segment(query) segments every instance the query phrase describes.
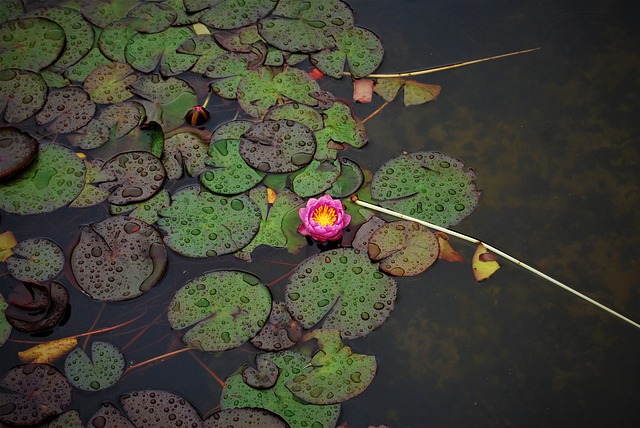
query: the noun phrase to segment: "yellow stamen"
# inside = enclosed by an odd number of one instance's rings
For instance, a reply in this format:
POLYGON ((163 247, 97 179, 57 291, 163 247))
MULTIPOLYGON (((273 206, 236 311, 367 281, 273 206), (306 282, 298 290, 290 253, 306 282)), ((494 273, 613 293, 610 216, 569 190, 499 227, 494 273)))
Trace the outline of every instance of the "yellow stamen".
POLYGON ((320 225, 323 226, 327 226, 334 225, 337 220, 337 213, 335 209, 326 205, 322 205, 314 211, 312 215, 312 219, 320 225))

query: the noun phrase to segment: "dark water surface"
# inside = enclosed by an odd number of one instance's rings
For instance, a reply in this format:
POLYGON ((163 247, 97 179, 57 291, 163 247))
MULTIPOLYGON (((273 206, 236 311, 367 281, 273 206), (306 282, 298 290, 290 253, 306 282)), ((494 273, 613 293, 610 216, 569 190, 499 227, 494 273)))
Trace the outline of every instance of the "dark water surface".
MULTIPOLYGON (((371 171, 405 151, 437 150, 456 157, 475 170, 483 193, 477 210, 454 229, 487 241, 631 318, 640 322, 639 168, 640 164, 640 32, 632 1, 443 1, 351 0, 357 24, 376 32, 386 49, 379 73, 413 70, 536 47, 540 51, 416 78, 421 82, 443 85, 436 102, 407 108, 397 99, 366 124, 370 145, 348 155, 371 171)), ((454 240, 454 246, 465 257, 465 264, 438 263, 419 277, 400 280, 396 307, 387 323, 370 335, 347 343, 355 352, 376 355, 379 366, 375 380, 363 394, 343 404, 340 420, 354 427, 384 424, 394 427, 574 427, 632 427, 640 420, 640 330, 629 325, 508 262, 486 282, 477 285, 471 273, 472 246, 454 240)), ((166 319, 166 306, 174 291, 190 279, 210 270, 236 268, 250 271, 269 284, 317 250, 311 247, 297 254, 262 248, 255 251, 251 266, 228 256, 202 261, 171 254, 168 270, 161 284, 141 299, 106 305, 92 301, 70 285, 72 312, 68 323, 47 338, 53 339, 87 331, 100 311, 97 328, 118 324, 147 311, 136 324, 94 338, 124 347, 128 366, 181 347, 181 332, 172 332, 166 319)), ((117 402, 118 395, 138 389, 167 389, 186 397, 203 416, 218 405, 221 388, 188 352, 130 372, 112 388, 92 394, 75 391, 73 404, 86 422, 103 401, 117 402)), ((78 233, 77 225, 102 220, 108 215, 106 205, 86 210, 62 209, 47 215, 21 217, 0 212, 0 228, 14 230, 19 240, 43 235, 59 243, 68 255, 78 233)), ((195 353, 208 367, 224 380, 243 364, 253 364, 256 350, 248 345, 222 353, 195 353)), ((2 349, 1 373, 17 363, 16 353, 30 337, 15 331, 2 349)), ((351 86, 345 81, 327 81, 321 85, 338 96, 350 97, 351 86)), ((379 97, 370 105, 355 105, 355 113, 362 119, 381 104, 379 97)), ((272 286, 274 296, 281 297, 285 280, 272 286)), ((232 118, 219 116, 210 125, 211 129, 232 118)))

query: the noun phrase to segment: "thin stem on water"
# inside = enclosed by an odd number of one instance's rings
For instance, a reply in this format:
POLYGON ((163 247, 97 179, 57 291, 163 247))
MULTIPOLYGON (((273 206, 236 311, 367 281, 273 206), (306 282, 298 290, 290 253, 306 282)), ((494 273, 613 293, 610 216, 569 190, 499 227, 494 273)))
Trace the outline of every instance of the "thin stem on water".
POLYGON ((617 317, 640 329, 640 324, 615 311, 559 281, 547 275, 501 250, 473 237, 428 222, 369 203, 359 200, 354 194, 350 200, 360 206, 399 218, 412 221, 420 224, 432 229, 437 230, 475 244, 482 244, 490 251, 501 256, 519 266, 552 283, 617 317))

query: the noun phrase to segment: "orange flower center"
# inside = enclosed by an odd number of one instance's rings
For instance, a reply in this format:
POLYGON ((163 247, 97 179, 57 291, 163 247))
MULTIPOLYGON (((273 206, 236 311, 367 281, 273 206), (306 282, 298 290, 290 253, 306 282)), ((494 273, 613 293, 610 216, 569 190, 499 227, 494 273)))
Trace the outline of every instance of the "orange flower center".
POLYGON ((325 205, 321 205, 321 206, 315 209, 312 215, 312 219, 320 225, 323 226, 329 226, 334 225, 338 218, 336 210, 333 208, 325 205))

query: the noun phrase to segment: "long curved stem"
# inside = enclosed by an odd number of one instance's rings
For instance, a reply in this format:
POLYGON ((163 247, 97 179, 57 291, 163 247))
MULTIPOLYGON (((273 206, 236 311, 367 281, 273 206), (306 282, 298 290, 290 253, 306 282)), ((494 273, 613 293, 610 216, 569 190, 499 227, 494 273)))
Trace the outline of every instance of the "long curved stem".
POLYGON ((489 250, 501 256, 519 266, 552 283, 619 318, 640 329, 640 324, 615 311, 559 281, 551 277, 497 248, 490 245, 478 239, 428 222, 369 203, 359 200, 354 194, 350 200, 360 206, 406 220, 414 221, 427 227, 456 237, 475 244, 482 244, 489 250))

